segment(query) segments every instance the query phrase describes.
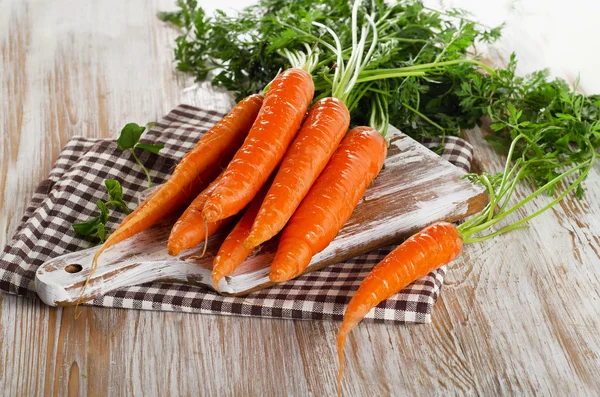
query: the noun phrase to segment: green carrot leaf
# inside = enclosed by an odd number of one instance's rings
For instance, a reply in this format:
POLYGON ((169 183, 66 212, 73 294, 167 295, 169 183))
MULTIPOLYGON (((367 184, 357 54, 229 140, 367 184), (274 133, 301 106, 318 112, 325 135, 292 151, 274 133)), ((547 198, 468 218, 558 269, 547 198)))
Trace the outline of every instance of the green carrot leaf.
POLYGON ((107 189, 110 199, 105 203, 107 206, 112 205, 117 207, 123 212, 127 214, 132 213, 123 199, 123 192, 122 188, 120 184, 117 180, 109 179, 105 181, 105 185, 107 189))
POLYGON ((108 222, 109 211, 106 205, 103 201, 99 200, 97 200, 96 204, 100 210, 100 214, 99 218, 101 224, 106 224, 107 220, 108 222))
POLYGON ((79 234, 86 236, 97 235, 98 226, 100 223, 100 217, 98 216, 84 222, 78 223, 72 225, 74 231, 79 234))
POLYGON ((108 216, 109 214, 108 209, 104 203, 99 199, 96 203, 100 211, 100 215, 94 217, 89 220, 84 222, 78 223, 72 225, 74 231, 79 234, 86 236, 92 236, 97 237, 103 242, 105 238, 106 234, 105 224, 108 220, 108 216))
POLYGON ((97 233, 96 233, 99 238, 101 243, 104 243, 106 239, 106 232, 105 225, 101 223, 100 222, 97 226, 97 233))
MULTIPOLYGON (((118 147, 122 150, 130 150, 133 158, 145 174, 148 182, 148 188, 152 185, 150 174, 148 170, 135 153, 134 149, 139 149, 147 151, 154 154, 158 154, 159 152, 164 146, 163 144, 140 143, 139 141, 142 135, 147 128, 150 129, 157 123, 149 122, 145 126, 141 126, 136 123, 128 123, 122 130, 117 142, 118 147)), ((126 213, 129 210, 125 210, 126 206, 121 207, 126 213)))
POLYGON ((123 192, 122 187, 118 181, 113 179, 108 179, 104 182, 106 187, 111 201, 116 200, 122 200, 123 196, 123 192))
POLYGON ((123 128, 117 141, 118 149, 124 150, 133 149, 138 142, 143 132, 145 131, 146 127, 140 126, 136 123, 127 123, 123 128))
POLYGON ((139 143, 134 147, 140 149, 156 154, 158 154, 161 149, 164 148, 164 144, 155 144, 143 143, 139 143))

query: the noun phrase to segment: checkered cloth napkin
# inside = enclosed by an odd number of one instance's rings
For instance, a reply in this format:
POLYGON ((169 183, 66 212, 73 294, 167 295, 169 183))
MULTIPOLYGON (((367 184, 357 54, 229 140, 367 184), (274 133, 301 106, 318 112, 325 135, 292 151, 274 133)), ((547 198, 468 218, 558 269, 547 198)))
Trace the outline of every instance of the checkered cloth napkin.
MULTIPOLYGON (((74 137, 60 154, 48 178, 38 186, 13 239, 9 242, 0 255, 0 292, 36 297, 34 279, 37 268, 48 259, 67 253, 93 246, 95 242, 74 233, 71 225, 97 215, 96 200, 106 198, 106 191, 103 181, 108 178, 119 179, 124 189, 124 201, 137 204, 137 198, 146 187, 146 178, 130 153, 119 150, 114 140, 74 137)), ((251 294, 244 298, 222 297, 211 290, 189 285, 164 283, 151 283, 122 289, 98 298, 87 304, 111 307, 302 319, 341 319, 345 306, 363 278, 393 247, 387 247, 300 277, 294 280, 251 294)), ((139 159, 149 168, 154 184, 162 183, 167 179, 177 162, 222 115, 181 104, 142 137, 144 142, 165 144, 159 155, 143 152, 139 152, 139 159)), ((446 269, 441 268, 414 283, 376 308, 366 317, 378 321, 414 323, 429 323, 433 306, 439 295, 446 269)), ((459 138, 447 137, 442 156, 456 165, 468 170, 472 157, 472 146, 459 138)), ((113 210, 107 226, 112 231, 124 215, 113 210)), ((427 141, 426 147, 440 147, 441 141, 427 141)))

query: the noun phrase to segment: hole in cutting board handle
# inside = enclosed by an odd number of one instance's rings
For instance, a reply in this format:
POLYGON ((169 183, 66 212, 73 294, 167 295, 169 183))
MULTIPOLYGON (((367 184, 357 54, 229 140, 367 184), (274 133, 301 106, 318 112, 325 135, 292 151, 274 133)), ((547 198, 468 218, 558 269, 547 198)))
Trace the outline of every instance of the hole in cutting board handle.
POLYGON ((81 271, 83 269, 81 265, 77 264, 70 264, 65 267, 65 271, 69 273, 77 273, 81 271))

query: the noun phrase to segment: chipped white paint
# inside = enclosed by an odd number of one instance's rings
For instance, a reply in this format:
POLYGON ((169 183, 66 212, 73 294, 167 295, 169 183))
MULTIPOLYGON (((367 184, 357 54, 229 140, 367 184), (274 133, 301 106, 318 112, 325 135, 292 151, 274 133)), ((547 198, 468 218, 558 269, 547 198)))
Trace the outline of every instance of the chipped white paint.
MULTIPOLYGON (((449 269, 442 294, 434 311, 432 324, 417 327, 364 323, 350 335, 346 348, 348 358, 344 386, 345 396, 483 395, 596 396, 600 395, 600 238, 600 165, 586 181, 587 197, 581 201, 570 199, 531 222, 531 229, 508 234, 489 242, 468 246, 449 269)), ((82 307, 83 314, 75 320, 73 308, 50 308, 40 301, 0 295, 0 395, 85 395, 335 396, 336 359, 335 337, 339 323, 248 318, 82 307)), ((48 172, 60 149, 72 134, 111 137, 125 122, 154 120, 182 101, 222 111, 232 104, 229 97, 202 84, 198 90, 181 91, 193 81, 173 72, 171 45, 176 33, 154 19, 156 10, 174 7, 174 0, 118 0, 86 1, 4 0, 0 2, 0 186, 0 246, 11 236, 35 186, 48 172)), ((582 70, 582 90, 600 93, 599 52, 594 51, 599 2, 583 1, 501 0, 497 1, 443 0, 445 5, 459 5, 477 12, 475 18, 492 24, 509 19, 501 50, 487 53, 500 64, 513 49, 518 51, 522 72, 550 65, 554 73, 572 80, 582 70)), ((468 134, 484 167, 497 171, 502 162, 476 132, 468 134)), ((254 0, 222 0, 218 5, 228 9, 254 0)), ((430 0, 431 6, 439 7, 439 0, 430 0)))
MULTIPOLYGON (((333 242, 323 251, 316 255, 306 271, 313 271, 331 263, 338 262, 364 252, 396 242, 401 238, 436 221, 461 219, 482 209, 487 202, 487 196, 483 188, 461 179, 465 172, 449 163, 394 128, 390 128, 392 145, 382 171, 357 206, 352 216, 333 242), (403 157, 420 158, 419 162, 403 162, 403 157)), ((85 294, 81 297, 81 287, 90 275, 92 261, 96 248, 64 255, 50 260, 40 267, 36 276, 36 290, 46 304, 65 306, 77 302, 79 298, 86 300, 122 287, 166 279, 198 285, 211 286, 210 270, 224 233, 209 239, 207 255, 197 260, 199 248, 186 251, 177 257, 168 256, 167 241, 172 222, 166 222, 161 225, 139 234, 117 245, 105 253, 85 290, 85 294), (82 271, 70 273, 64 269, 73 264, 81 265, 82 271)), ((224 278, 219 287, 222 292, 239 295, 269 285, 268 269, 277 245, 272 243, 259 248, 233 276, 224 278)))

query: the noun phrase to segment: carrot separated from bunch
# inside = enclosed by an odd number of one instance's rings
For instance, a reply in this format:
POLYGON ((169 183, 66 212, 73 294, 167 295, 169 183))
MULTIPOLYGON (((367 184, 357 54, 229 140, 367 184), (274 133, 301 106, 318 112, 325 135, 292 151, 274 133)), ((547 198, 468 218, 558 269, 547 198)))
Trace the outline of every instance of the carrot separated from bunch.
POLYGON ((481 212, 457 226, 444 222, 439 222, 425 228, 408 239, 384 258, 370 273, 364 280, 348 305, 337 338, 337 343, 340 368, 338 379, 338 394, 341 394, 341 382, 344 366, 344 343, 349 332, 378 304, 401 290, 417 279, 448 263, 457 257, 465 244, 480 242, 514 230, 525 228, 528 221, 549 209, 580 186, 594 166, 597 154, 591 142, 587 140, 581 150, 589 155, 588 160, 567 170, 516 203, 512 203, 513 194, 518 183, 527 177, 527 170, 535 160, 524 161, 520 158, 512 164, 515 148, 521 143, 521 150, 531 150, 538 145, 527 136, 519 134, 513 140, 509 149, 504 171, 493 178, 488 174, 466 174, 467 178, 484 186, 488 192, 490 201, 481 212), (532 201, 536 197, 556 188, 558 184, 577 172, 579 176, 560 194, 541 208, 526 216, 493 231, 488 230, 532 201))
POLYGON ((278 75, 272 82, 265 97, 263 105, 250 131, 246 140, 227 167, 222 179, 206 202, 203 212, 205 219, 209 222, 214 222, 234 215, 248 205, 280 162, 292 140, 296 135, 314 94, 314 86, 311 75, 307 71, 297 68, 290 68, 278 75))
POLYGON ((143 207, 147 206, 149 202, 152 202, 153 198, 158 192, 160 189, 160 187, 157 187, 144 201, 139 204, 135 211, 132 212, 125 216, 125 217, 121 222, 118 227, 118 228, 127 223, 133 217, 137 210, 137 212, 142 211, 143 207))
POLYGON ((348 132, 329 162, 304 199, 282 232, 280 242, 270 270, 270 280, 276 282, 286 281, 301 274, 306 268, 315 254, 326 248, 349 218, 358 202, 373 179, 378 175, 387 153, 387 144, 383 136, 377 131, 369 127, 357 127, 348 132))
POLYGON ((427 227, 406 240, 383 259, 364 280, 346 308, 343 321, 340 327, 337 338, 338 353, 340 365, 338 380, 338 394, 341 390, 341 381, 344 368, 344 358, 343 349, 347 334, 364 318, 371 309, 381 302, 387 299, 414 281, 426 275, 430 272, 452 261, 462 250, 463 242, 456 227, 450 223, 440 222, 427 227))
POLYGON ((246 210, 241 218, 223 242, 213 262, 212 278, 214 288, 218 291, 218 285, 220 280, 225 276, 229 275, 252 253, 253 249, 245 246, 244 243, 250 232, 253 223, 270 185, 268 182, 255 197, 246 210))
POLYGON ((114 231, 97 251, 92 261, 92 269, 96 268, 99 257, 104 250, 146 229, 189 203, 219 174, 222 164, 226 164, 242 144, 257 116, 263 103, 263 95, 250 95, 241 101, 222 119, 213 126, 200 140, 191 152, 186 155, 178 165, 170 179, 153 194, 141 205, 114 231))
POLYGON ((176 222, 171 231, 168 241, 168 250, 169 254, 174 256, 179 254, 183 250, 193 248, 215 233, 226 224, 229 218, 205 224, 202 214, 202 210, 206 201, 214 189, 221 179, 223 174, 222 173, 203 191, 198 195, 176 222))

